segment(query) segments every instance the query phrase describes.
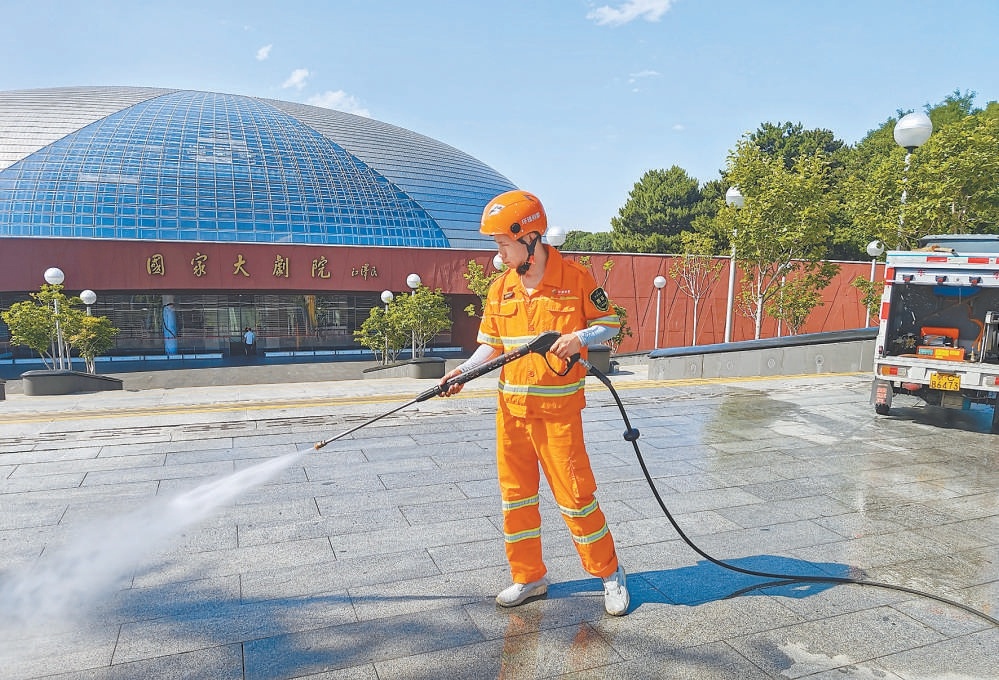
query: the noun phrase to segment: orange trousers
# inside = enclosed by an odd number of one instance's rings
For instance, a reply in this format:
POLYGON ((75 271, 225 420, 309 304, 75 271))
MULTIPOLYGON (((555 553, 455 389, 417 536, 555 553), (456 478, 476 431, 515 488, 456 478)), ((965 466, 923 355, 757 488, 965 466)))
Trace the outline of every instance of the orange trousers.
POLYGON ((523 418, 511 415, 501 403, 497 413, 497 462, 503 509, 503 525, 506 552, 514 582, 527 583, 540 579, 546 572, 542 554, 539 502, 540 465, 571 534, 584 569, 590 574, 603 578, 613 573, 618 565, 613 539, 594 495, 596 485, 584 444, 581 413, 576 411, 563 417, 523 418))

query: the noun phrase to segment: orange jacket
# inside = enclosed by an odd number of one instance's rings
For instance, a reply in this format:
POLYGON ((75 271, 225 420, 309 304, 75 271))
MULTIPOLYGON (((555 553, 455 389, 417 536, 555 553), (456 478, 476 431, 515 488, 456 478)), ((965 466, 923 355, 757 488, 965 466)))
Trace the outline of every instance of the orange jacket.
MULTIPOLYGON (((621 322, 611 308, 606 295, 586 268, 574 262, 566 260, 553 248, 547 247, 547 261, 542 281, 532 295, 528 294, 515 270, 506 270, 489 288, 477 341, 505 352, 521 346, 540 333, 554 329, 565 335, 597 324, 619 329, 621 322)), ((500 397, 509 411, 516 416, 555 415, 567 409, 582 409, 585 405, 584 389, 586 369, 577 363, 566 376, 559 376, 547 366, 543 356, 533 353, 502 367, 499 383, 500 397)), ((553 366, 560 369, 558 358, 548 356, 553 366)), ((581 356, 586 357, 585 346, 581 356)))

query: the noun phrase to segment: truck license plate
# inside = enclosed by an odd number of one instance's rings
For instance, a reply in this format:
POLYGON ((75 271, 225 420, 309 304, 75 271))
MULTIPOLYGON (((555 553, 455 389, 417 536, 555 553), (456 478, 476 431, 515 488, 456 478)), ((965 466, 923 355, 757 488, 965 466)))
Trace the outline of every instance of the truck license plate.
POLYGON ((961 387, 960 376, 952 374, 940 373, 931 373, 930 378, 930 388, 948 391, 960 391, 961 387))

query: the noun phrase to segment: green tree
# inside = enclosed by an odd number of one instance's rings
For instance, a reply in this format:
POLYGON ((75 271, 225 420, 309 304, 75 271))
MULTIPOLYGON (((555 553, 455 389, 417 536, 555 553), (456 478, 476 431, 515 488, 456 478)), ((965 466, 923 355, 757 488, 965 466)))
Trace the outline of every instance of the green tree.
POLYGON ((894 142, 893 131, 898 119, 909 112, 901 110, 872 131, 852 149, 848 157, 843 201, 850 220, 836 235, 836 242, 851 245, 856 258, 862 258, 866 243, 876 238, 884 241, 894 248, 912 246, 919 237, 931 233, 958 231, 990 233, 997 228, 996 209, 999 204, 994 190, 996 134, 994 123, 999 106, 993 101, 983 110, 973 107, 975 93, 956 90, 940 103, 924 107, 935 127, 930 139, 912 153, 908 173, 904 168, 905 151, 894 142), (900 200, 905 189, 905 204, 900 200))
POLYGON ((904 206, 905 230, 913 238, 931 233, 999 233, 999 127, 999 118, 982 114, 968 115, 938 130, 918 151, 920 161, 911 169, 909 185, 911 191, 904 206))
POLYGON ((119 332, 106 317, 90 317, 78 309, 82 302, 79 297, 69 297, 64 294, 62 284, 53 285, 43 284, 38 293, 29 294, 32 300, 15 303, 6 311, 0 314, 10 330, 12 343, 26 346, 39 353, 47 368, 55 368, 55 358, 58 354, 58 329, 62 331, 63 356, 70 357, 72 348, 76 348, 85 361, 89 371, 94 373, 94 358, 113 346, 113 336, 119 332))
POLYGON ((564 251, 583 252, 613 252, 613 247, 612 236, 610 232, 590 232, 574 230, 568 232, 566 240, 560 250, 564 251))
POLYGON ((450 309, 445 297, 439 288, 435 292, 422 284, 410 294, 396 297, 390 308, 399 311, 401 327, 409 332, 415 349, 415 358, 424 356, 427 345, 441 332, 451 328, 450 309))
POLYGON ((833 163, 837 158, 837 153, 844 147, 844 143, 836 138, 832 131, 825 129, 805 130, 801 123, 784 122, 776 124, 765 122, 747 138, 768 156, 781 159, 786 170, 791 171, 798 159, 804 156, 813 156, 820 152, 833 163))
POLYGON ((96 373, 95 358, 110 349, 114 344, 114 338, 120 330, 114 327, 109 318, 92 316, 73 309, 73 313, 66 323, 67 340, 70 345, 76 348, 79 354, 84 359, 88 373, 96 373))
MULTIPOLYGON (((727 232, 733 234, 738 264, 743 273, 742 307, 754 321, 754 337, 759 338, 768 301, 780 292, 780 279, 802 277, 821 269, 831 231, 830 227, 834 198, 829 191, 828 161, 822 151, 798 158, 791 170, 786 169, 782 158, 765 154, 748 139, 743 139, 730 156, 726 177, 746 196, 743 209, 727 207, 719 212, 718 221, 727 232)), ((807 278, 816 283, 818 278, 807 278)))
POLYGON ((861 301, 868 313, 869 320, 874 320, 876 326, 879 316, 881 302, 885 284, 883 280, 876 280, 872 282, 867 278, 862 276, 858 276, 851 282, 851 286, 858 289, 861 294, 861 301))
POLYGON ((625 204, 611 221, 611 241, 615 252, 676 252, 679 248, 678 234, 692 230, 693 220, 703 209, 698 181, 681 168, 675 165, 667 170, 648 170, 634 186, 625 204))
POLYGON ((501 265, 501 269, 495 271, 487 275, 485 267, 474 260, 469 260, 462 276, 466 279, 469 290, 479 298, 480 302, 478 308, 473 304, 465 307, 464 311, 470 316, 477 316, 481 318, 489 288, 493 281, 500 276, 506 267, 501 265))
POLYGON ((777 295, 773 296, 767 303, 767 313, 772 317, 782 322, 788 329, 791 335, 797 335, 815 307, 824 305, 821 292, 828 284, 838 268, 837 266, 829 263, 823 263, 817 270, 798 277, 786 279, 781 285, 777 295))
POLYGON ((46 368, 55 368, 53 354, 55 333, 54 310, 30 301, 22 301, 12 304, 9 309, 0 314, 10 330, 12 344, 26 346, 39 354, 46 368))
POLYGON ((953 93, 949 95, 939 104, 932 106, 927 105, 926 112, 931 119, 935 130, 939 130, 952 123, 957 122, 977 112, 974 106, 975 92, 969 91, 962 93, 958 88, 953 93))
POLYGON ((371 308, 369 315, 353 333, 355 340, 360 344, 373 352, 376 358, 380 357, 383 365, 397 361, 400 350, 407 346, 411 339, 411 335, 404 326, 404 318, 395 307, 395 299, 387 305, 387 311, 380 306, 371 308))
POLYGON ((673 259, 668 274, 676 283, 679 290, 693 300, 692 345, 697 345, 698 323, 699 318, 698 311, 700 301, 709 295, 718 281, 723 263, 712 256, 715 247, 713 239, 706 234, 694 232, 686 232, 680 235, 683 255, 673 259))

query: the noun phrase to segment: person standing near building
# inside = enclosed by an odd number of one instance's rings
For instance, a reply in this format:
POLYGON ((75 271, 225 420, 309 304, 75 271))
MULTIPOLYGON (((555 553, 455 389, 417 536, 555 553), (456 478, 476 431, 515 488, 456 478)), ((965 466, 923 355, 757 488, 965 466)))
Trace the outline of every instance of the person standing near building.
MULTIPOLYGON (((490 286, 477 339, 480 345, 469 359, 442 378, 441 383, 521 345, 542 332, 554 330, 562 333, 545 356, 533 353, 501 367, 497 416, 497 461, 502 500, 505 548, 514 584, 500 592, 495 600, 502 607, 513 607, 547 595, 548 577, 542 554, 539 502, 540 465, 569 530, 585 571, 603 580, 605 611, 618 616, 626 614, 630 603, 624 568, 620 565, 610 530, 595 497, 596 485, 583 439, 582 414, 586 369, 576 362, 567 372, 562 369, 574 354, 585 355, 587 345, 611 339, 620 329, 620 320, 611 309, 608 298, 585 267, 564 259, 555 249, 540 243, 547 228, 547 217, 539 199, 526 191, 510 191, 493 198, 483 210, 480 231, 495 240, 502 261, 508 268, 490 286)), ((458 393, 463 385, 452 385, 445 396, 458 393)))
POLYGON ((251 327, 246 327, 243 336, 245 356, 249 356, 255 353, 255 340, 256 336, 251 327))

